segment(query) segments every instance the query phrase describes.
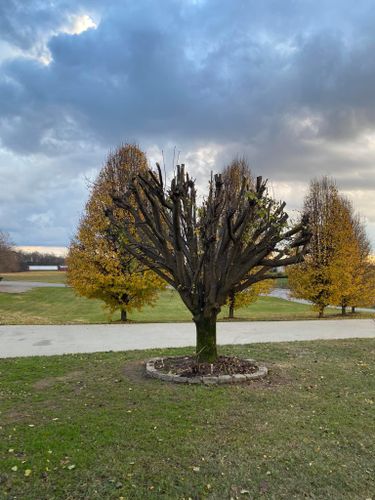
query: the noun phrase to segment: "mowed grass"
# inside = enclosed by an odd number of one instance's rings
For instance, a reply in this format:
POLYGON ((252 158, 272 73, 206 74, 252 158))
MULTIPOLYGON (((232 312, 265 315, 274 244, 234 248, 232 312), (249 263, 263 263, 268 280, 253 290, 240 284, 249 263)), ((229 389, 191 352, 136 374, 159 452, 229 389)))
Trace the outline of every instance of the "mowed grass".
MULTIPOLYGON (((66 275, 66 271, 25 271, 27 272, 5 273, 0 274, 5 280, 14 281, 32 281, 36 282, 59 283, 67 283, 66 275)), ((280 288, 288 288, 288 279, 285 277, 281 278, 276 278, 276 286, 280 288)))
POLYGON ((29 272, 6 273, 0 273, 0 275, 4 280, 13 281, 31 281, 36 282, 59 283, 66 283, 66 272, 62 271, 27 271, 29 272))
POLYGON ((373 499, 375 488, 375 461, 374 413, 375 375, 374 367, 375 339, 301 342, 227 347, 222 352, 252 357, 267 364, 270 370, 268 379, 243 385, 214 387, 175 385, 144 378, 142 361, 154 355, 191 353, 191 349, 160 350, 0 360, 1 425, 0 430, 0 498, 15 498, 31 500, 58 499, 234 499, 242 498, 293 499, 373 499))
MULTIPOLYGON (((111 317, 101 301, 88 299, 76 296, 73 290, 69 288, 52 288, 36 288, 27 292, 15 294, 5 293, 0 293, 0 324, 54 324, 77 323, 106 323, 120 320, 119 311, 111 317)), ((317 315, 310 306, 272 297, 260 297, 257 302, 236 312, 236 320, 277 320, 316 319, 317 315)), ((129 313, 129 320, 137 322, 178 322, 191 320, 191 315, 182 302, 175 290, 167 290, 161 293, 154 307, 148 306, 139 311, 135 310, 129 313)), ((328 308, 327 313, 328 317, 341 317, 338 310, 328 308)), ((229 314, 226 306, 220 315, 220 319, 224 319, 229 314)), ((347 316, 357 318, 366 316, 357 314, 347 316)))
POLYGON ((288 289, 289 287, 288 278, 286 277, 282 277, 284 278, 277 278, 276 281, 276 287, 281 288, 283 288, 288 289))

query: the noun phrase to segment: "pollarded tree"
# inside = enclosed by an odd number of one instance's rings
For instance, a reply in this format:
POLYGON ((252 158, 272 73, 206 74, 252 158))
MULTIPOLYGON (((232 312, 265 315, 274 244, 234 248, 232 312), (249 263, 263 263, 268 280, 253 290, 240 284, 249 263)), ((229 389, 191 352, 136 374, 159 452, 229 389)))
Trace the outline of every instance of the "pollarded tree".
MULTIPOLYGON (((127 319, 127 313, 135 308, 139 309, 146 304, 152 304, 155 300, 160 289, 165 287, 164 282, 153 272, 145 268, 133 255, 128 253, 120 246, 109 240, 106 236, 108 229, 108 220, 105 215, 105 207, 111 206, 112 200, 110 190, 112 186, 106 180, 106 170, 110 168, 115 184, 121 184, 138 172, 147 172, 147 161, 145 155, 135 146, 126 144, 109 156, 92 189, 90 197, 86 205, 85 213, 81 219, 75 239, 71 243, 67 260, 68 268, 68 281, 79 295, 102 300, 111 311, 120 309, 122 322, 127 319)), ((127 216, 122 209, 113 209, 114 217, 124 220, 127 216)))
POLYGON ((253 184, 245 176, 241 181, 241 188, 237 197, 232 197, 227 190, 221 174, 211 176, 207 197, 198 205, 195 182, 185 170, 184 164, 177 166, 175 175, 167 190, 159 164, 156 170, 134 176, 128 183, 116 187, 113 177, 108 169, 108 181, 114 183, 113 204, 128 213, 129 217, 121 223, 114 215, 112 206, 108 206, 107 215, 111 222, 109 237, 114 242, 122 240, 123 248, 156 273, 178 291, 184 303, 191 312, 196 326, 196 354, 199 362, 213 362, 217 359, 216 328, 217 315, 226 301, 231 290, 237 293, 268 277, 268 271, 273 267, 293 264, 303 258, 309 238, 306 220, 288 228, 288 216, 285 210, 285 203, 277 203, 268 195, 266 182, 259 176, 253 184))

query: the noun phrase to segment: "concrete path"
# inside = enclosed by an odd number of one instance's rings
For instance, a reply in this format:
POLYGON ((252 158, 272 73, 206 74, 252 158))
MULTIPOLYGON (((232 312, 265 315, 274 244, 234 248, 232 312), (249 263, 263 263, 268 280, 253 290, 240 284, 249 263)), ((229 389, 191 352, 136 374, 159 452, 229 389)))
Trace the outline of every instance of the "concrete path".
MULTIPOLYGON (((291 296, 289 289, 281 288, 274 288, 266 295, 269 296, 274 297, 290 301, 307 305, 312 305, 311 302, 303 299, 299 299, 291 296)), ((356 312, 375 313, 375 308, 356 307, 356 312)), ((327 306, 330 308, 341 310, 341 307, 333 306, 327 306)), ((348 306, 347 310, 350 311, 350 309, 348 306)))
POLYGON ((299 299, 291 296, 290 293, 289 289, 285 288, 274 288, 266 295, 269 296, 286 300, 293 302, 309 305, 312 303, 308 301, 303 299, 299 299))
POLYGON ((25 292, 34 288, 57 287, 66 287, 67 285, 60 283, 35 282, 24 280, 26 281, 16 281, 2 280, 0 283, 0 292, 11 293, 20 293, 25 292))
MULTIPOLYGON (((192 323, 108 325, 82 325, 0 326, 0 357, 5 357, 99 352, 108 351, 123 351, 137 349, 193 346, 195 342, 195 329, 192 323)), ((218 344, 244 344, 248 343, 324 339, 367 338, 375 338, 375 321, 367 320, 347 320, 248 322, 224 322, 218 323, 218 344)))

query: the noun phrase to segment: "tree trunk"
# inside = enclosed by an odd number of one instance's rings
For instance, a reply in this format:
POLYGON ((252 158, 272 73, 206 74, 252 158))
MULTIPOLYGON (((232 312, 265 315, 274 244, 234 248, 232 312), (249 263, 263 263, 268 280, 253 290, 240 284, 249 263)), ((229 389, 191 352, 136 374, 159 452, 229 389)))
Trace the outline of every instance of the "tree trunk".
POLYGON ((319 318, 323 318, 324 314, 324 306, 319 306, 319 315, 318 313, 319 318))
POLYGON ((127 320, 127 314, 126 310, 122 309, 121 310, 121 320, 122 322, 126 322, 127 320))
POLYGON ((233 292, 231 292, 229 296, 229 319, 234 319, 235 301, 235 293, 233 292))
POLYGON ((353 315, 356 311, 356 308, 357 307, 353 306, 351 308, 351 312, 353 315))
POLYGON ((346 315, 346 307, 343 303, 341 306, 341 311, 342 315, 346 315))
POLYGON ((198 362, 207 362, 212 363, 217 360, 216 329, 217 313, 212 313, 208 316, 203 315, 203 312, 197 319, 193 319, 196 325, 196 353, 198 362))

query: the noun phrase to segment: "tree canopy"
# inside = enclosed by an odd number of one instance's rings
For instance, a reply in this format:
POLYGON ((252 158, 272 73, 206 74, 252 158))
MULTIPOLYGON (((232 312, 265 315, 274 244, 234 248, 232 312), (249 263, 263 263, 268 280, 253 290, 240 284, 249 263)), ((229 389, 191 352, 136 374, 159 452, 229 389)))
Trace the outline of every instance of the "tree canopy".
MULTIPOLYGON (((105 209, 112 205, 111 190, 114 184, 109 184, 106 179, 106 172, 109 168, 116 184, 120 185, 136 173, 147 170, 147 161, 145 155, 136 147, 132 145, 125 145, 110 154, 105 165, 92 188, 90 197, 86 205, 85 212, 80 222, 76 236, 71 243, 67 260, 68 268, 68 281, 80 295, 90 298, 96 298, 102 300, 112 312, 120 308, 122 320, 126 320, 128 312, 135 308, 139 309, 146 304, 153 304, 157 296, 158 291, 165 286, 163 281, 153 272, 148 269, 142 264, 118 242, 114 242, 106 237, 109 225, 109 221, 105 214, 105 209)), ((123 221, 127 219, 127 214, 121 209, 114 208, 113 215, 119 220, 123 221)))
POLYGON ((230 189, 226 189, 225 179, 222 174, 211 175, 207 194, 202 203, 198 203, 195 182, 186 171, 184 165, 178 165, 170 185, 166 187, 160 167, 157 163, 156 169, 139 173, 120 186, 116 181, 116 173, 110 169, 106 170, 107 181, 112 184, 113 204, 109 204, 106 211, 110 224, 108 236, 114 244, 119 244, 148 268, 152 269, 163 279, 178 291, 184 303, 191 312, 196 325, 197 335, 196 353, 199 361, 214 362, 217 358, 216 335, 216 319, 221 307, 225 304, 230 292, 238 293, 267 278, 272 267, 294 264, 303 258, 309 238, 306 219, 290 226, 284 203, 274 201, 268 193, 266 181, 259 177, 254 180, 244 173, 239 176, 238 196, 232 196, 230 189), (122 209, 127 215, 122 221, 116 216, 115 209, 122 209))
POLYGON ((348 306, 365 305, 373 305, 375 292, 373 274, 368 259, 370 251, 370 245, 363 225, 348 199, 340 194, 334 181, 326 177, 311 182, 309 192, 305 198, 304 210, 309 219, 312 235, 308 255, 303 262, 290 268, 288 274, 290 287, 293 295, 311 301, 319 312, 319 316, 323 316, 325 308, 329 305, 340 305, 344 315, 348 306))
MULTIPOLYGON (((228 197, 238 197, 240 194, 244 177, 248 182, 252 189, 255 189, 254 180, 248 164, 244 158, 236 158, 229 165, 224 168, 222 174, 226 192, 228 197)), ((235 311, 250 304, 255 302, 258 298, 260 294, 269 292, 272 287, 272 280, 262 280, 239 292, 232 290, 229 293, 227 301, 228 309, 228 317, 232 319, 234 318, 235 311)), ((251 230, 249 227, 248 234, 244 234, 244 240, 251 237, 251 230)), ((254 268, 252 272, 256 272, 257 268, 254 268)))

